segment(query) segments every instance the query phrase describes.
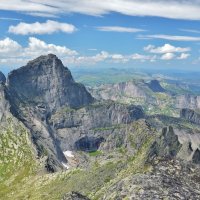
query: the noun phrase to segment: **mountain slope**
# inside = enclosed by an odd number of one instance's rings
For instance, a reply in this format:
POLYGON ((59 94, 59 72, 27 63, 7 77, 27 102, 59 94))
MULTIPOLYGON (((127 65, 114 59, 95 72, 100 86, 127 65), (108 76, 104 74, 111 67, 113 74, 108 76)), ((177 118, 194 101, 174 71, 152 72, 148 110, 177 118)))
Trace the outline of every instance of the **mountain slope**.
MULTIPOLYGON (((200 136, 199 115, 193 111, 187 110, 181 112, 181 116, 173 117, 162 115, 146 115, 141 106, 126 104, 110 100, 95 100, 84 86, 74 82, 70 72, 55 55, 42 56, 30 62, 25 66, 11 72, 6 83, 4 78, 0 85, 0 146, 1 150, 0 159, 0 199, 32 199, 37 200, 44 199, 95 199, 179 199, 200 199, 199 187, 200 157, 200 136)), ((159 91, 154 92, 145 82, 135 83, 116 84, 112 92, 112 87, 106 88, 114 95, 115 90, 126 98, 124 94, 137 95, 146 98, 153 103, 155 97, 162 99, 162 101, 155 102, 161 104, 165 101, 169 103, 165 98, 168 94, 159 91)))

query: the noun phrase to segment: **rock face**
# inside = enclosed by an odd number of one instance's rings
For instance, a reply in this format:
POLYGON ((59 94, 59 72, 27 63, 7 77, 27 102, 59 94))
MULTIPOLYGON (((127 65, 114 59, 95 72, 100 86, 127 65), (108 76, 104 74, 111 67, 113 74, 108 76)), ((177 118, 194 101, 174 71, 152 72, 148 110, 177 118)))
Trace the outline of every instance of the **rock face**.
POLYGON ((197 164, 200 164, 200 150, 198 149, 197 148, 192 158, 193 162, 197 164))
POLYGON ((24 123, 24 125, 31 131, 32 140, 36 147, 39 156, 47 156, 47 158, 45 166, 48 171, 53 172, 63 168, 63 163, 67 163, 67 161, 60 146, 60 142, 57 137, 56 132, 49 123, 49 119, 53 112, 55 112, 63 107, 77 108, 88 105, 94 101, 94 99, 86 89, 84 86, 75 82, 70 72, 55 55, 50 54, 46 56, 41 56, 30 62, 25 66, 11 72, 8 76, 6 88, 9 101, 11 105, 10 110, 14 116, 24 123))
POLYGON ((6 82, 6 78, 2 72, 0 72, 0 84, 4 83, 3 84, 6 82))
POLYGON ((62 199, 63 200, 91 200, 85 196, 84 196, 81 194, 77 192, 72 192, 70 193, 69 193, 65 195, 64 196, 62 199))
POLYGON ((200 114, 196 113, 194 110, 188 109, 182 109, 180 112, 180 117, 185 119, 191 122, 196 124, 200 124, 200 114))
POLYGON ((165 92, 164 88, 162 88, 162 87, 159 82, 160 81, 154 80, 152 80, 147 84, 150 89, 154 92, 165 92))
POLYGON ((151 148, 149 156, 150 158, 155 156, 164 157, 175 157, 178 153, 180 150, 182 146, 178 139, 178 137, 175 133, 173 127, 170 126, 168 127, 163 128, 161 136, 155 141, 151 148))
POLYGON ((177 108, 181 108, 182 110, 182 108, 195 109, 200 109, 200 96, 196 96, 188 94, 184 95, 181 95, 176 97, 176 101, 175 103, 177 107, 177 108))
POLYGON ((95 101, 82 84, 79 84, 74 81, 70 72, 67 68, 64 67, 62 63, 55 55, 50 54, 47 56, 41 56, 34 60, 29 62, 27 65, 11 72, 8 76, 8 85, 10 92, 14 98, 16 95, 20 98, 33 102, 37 104, 43 104, 47 107, 52 111, 57 109, 63 106, 75 107, 79 107, 87 105, 95 101))
POLYGON ((117 100, 122 97, 125 96, 131 98, 131 97, 138 98, 142 98, 146 99, 147 97, 147 95, 142 87, 143 85, 140 86, 140 85, 133 82, 122 82, 120 83, 107 85, 103 85, 97 88, 97 91, 95 88, 91 88, 90 91, 93 95, 94 97, 98 99, 111 100, 117 100))
POLYGON ((49 123, 49 119, 54 112, 64 107, 75 108, 83 107, 92 103, 94 99, 83 85, 75 82, 70 72, 54 54, 50 54, 46 56, 41 56, 31 61, 25 66, 13 71, 8 75, 7 84, 7 95, 11 105, 10 109, 13 115, 23 122, 24 124, 31 132, 32 140, 36 147, 39 156, 47 156, 45 167, 48 171, 53 172, 63 168, 63 163, 67 164, 67 160, 63 153, 56 131, 49 123))
MULTIPOLYGON (((131 123, 136 120, 144 118, 144 114, 143 110, 139 107, 135 106, 126 106, 119 104, 111 102, 103 102, 105 103, 96 104, 77 110, 73 110, 59 111, 51 116, 50 122, 57 133, 57 137, 60 138, 60 144, 63 150, 63 151, 70 150, 72 151, 77 150, 87 151, 88 152, 98 150, 98 148, 103 148, 101 143, 106 142, 110 136, 110 134, 114 135, 116 130, 117 136, 120 129, 120 135, 123 135, 121 127, 131 123)), ((115 143, 115 139, 110 141, 110 149, 114 149, 116 147, 115 143)))

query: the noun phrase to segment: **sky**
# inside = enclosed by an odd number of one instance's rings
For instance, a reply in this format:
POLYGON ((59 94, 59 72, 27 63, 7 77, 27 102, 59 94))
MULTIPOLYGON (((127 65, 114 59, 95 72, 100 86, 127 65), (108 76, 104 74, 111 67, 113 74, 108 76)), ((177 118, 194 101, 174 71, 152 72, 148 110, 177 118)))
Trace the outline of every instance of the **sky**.
POLYGON ((74 67, 132 67, 184 70, 200 70, 200 0, 136 0, 106 0, 102 1, 92 0, 11 0, 0 0, 0 70, 6 72, 24 65, 30 60, 42 55, 50 53, 56 54, 63 62, 65 66, 74 67))

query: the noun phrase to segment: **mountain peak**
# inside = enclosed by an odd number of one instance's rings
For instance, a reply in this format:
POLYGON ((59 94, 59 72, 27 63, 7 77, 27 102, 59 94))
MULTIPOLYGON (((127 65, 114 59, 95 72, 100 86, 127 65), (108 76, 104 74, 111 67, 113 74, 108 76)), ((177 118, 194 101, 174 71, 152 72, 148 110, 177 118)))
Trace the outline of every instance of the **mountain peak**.
POLYGON ((7 82, 6 81, 6 78, 4 74, 0 71, 0 84, 3 83, 7 82))
POLYGON ((75 82, 68 68, 63 65, 61 60, 57 56, 52 54, 48 54, 39 57, 27 63, 27 65, 13 71, 9 74, 8 79, 8 84, 10 91, 22 98, 35 103, 41 103, 46 105, 52 110, 56 109, 63 106, 78 107, 91 103, 93 100, 92 96, 89 94, 84 86, 75 82))

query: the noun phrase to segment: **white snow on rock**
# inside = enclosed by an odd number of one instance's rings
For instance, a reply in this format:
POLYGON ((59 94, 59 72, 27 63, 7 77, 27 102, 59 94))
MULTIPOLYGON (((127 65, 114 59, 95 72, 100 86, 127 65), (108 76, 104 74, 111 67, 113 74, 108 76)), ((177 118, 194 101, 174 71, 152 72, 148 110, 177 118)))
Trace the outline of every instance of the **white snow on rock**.
POLYGON ((69 169, 69 166, 65 163, 62 162, 62 165, 67 169, 69 169))
POLYGON ((65 151, 63 152, 66 157, 74 158, 74 156, 72 152, 73 151, 65 151))

